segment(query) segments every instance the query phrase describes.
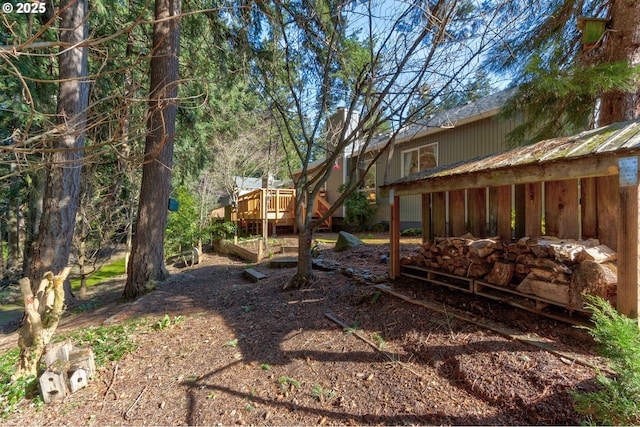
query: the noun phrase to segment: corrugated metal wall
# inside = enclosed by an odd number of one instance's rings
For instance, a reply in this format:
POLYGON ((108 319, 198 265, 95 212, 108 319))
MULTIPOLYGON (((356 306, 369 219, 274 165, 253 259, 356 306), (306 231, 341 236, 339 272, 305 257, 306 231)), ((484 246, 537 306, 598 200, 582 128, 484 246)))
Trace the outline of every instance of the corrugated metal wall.
MULTIPOLYGON (((438 165, 444 165, 506 150, 506 134, 514 128, 514 122, 502 120, 494 117, 490 117, 479 121, 456 127, 423 137, 410 142, 406 142, 396 146, 389 175, 386 181, 391 182, 401 177, 401 162, 402 152, 428 144, 438 143, 438 165)), ((400 208, 400 218, 403 228, 417 226, 421 221, 421 195, 402 197, 400 208)), ((378 197, 379 206, 375 222, 389 221, 389 198, 378 197)), ((377 185, 383 185, 386 166, 387 156, 383 155, 378 165, 377 185)))

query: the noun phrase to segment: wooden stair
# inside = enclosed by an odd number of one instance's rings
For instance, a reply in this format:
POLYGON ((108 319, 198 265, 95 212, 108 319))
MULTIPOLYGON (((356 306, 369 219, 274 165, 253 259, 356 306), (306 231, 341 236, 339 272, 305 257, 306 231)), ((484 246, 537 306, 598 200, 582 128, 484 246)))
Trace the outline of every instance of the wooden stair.
MULTIPOLYGON (((330 206, 327 200, 321 196, 318 196, 316 199, 315 209, 314 214, 312 218, 316 220, 320 218, 330 210, 330 206)), ((332 219, 330 215, 316 230, 319 231, 332 231, 332 219)))

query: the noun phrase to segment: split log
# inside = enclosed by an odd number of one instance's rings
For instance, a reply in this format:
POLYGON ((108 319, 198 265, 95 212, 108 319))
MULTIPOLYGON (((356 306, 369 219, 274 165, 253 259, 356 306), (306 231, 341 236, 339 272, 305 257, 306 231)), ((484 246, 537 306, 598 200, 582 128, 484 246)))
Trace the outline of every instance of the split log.
POLYGON ((570 287, 567 285, 558 284, 536 279, 530 274, 518 285, 517 289, 518 291, 526 294, 535 295, 541 298, 564 305, 568 305, 570 301, 570 287))
POLYGON ((503 249, 499 238, 488 238, 486 239, 482 239, 476 240, 472 242, 468 245, 469 252, 481 258, 484 258, 492 254, 496 249, 503 249))
POLYGON ((485 280, 490 283, 502 286, 507 286, 511 281, 513 277, 515 270, 515 264, 501 261, 497 261, 494 265, 489 274, 486 275, 484 279, 485 280))
POLYGON ((617 269, 615 265, 611 263, 600 263, 593 261, 585 261, 578 265, 571 279, 570 306, 577 309, 585 306, 585 300, 582 294, 587 294, 599 296, 610 301, 615 307, 615 289, 617 285, 617 269))
POLYGON ((482 278, 489 273, 491 269, 489 265, 487 264, 480 264, 472 263, 467 270, 467 277, 478 278, 482 278))
POLYGON ((536 279, 543 280, 553 283, 559 283, 568 285, 571 281, 571 276, 567 273, 551 271, 546 269, 533 267, 535 268, 531 268, 530 272, 536 279))
POLYGON ((594 262, 600 263, 611 262, 617 260, 617 254, 612 249, 605 245, 599 245, 592 247, 586 248, 584 252, 585 254, 585 260, 596 261, 594 262))
POLYGON ((534 266, 543 269, 556 273, 560 273, 571 274, 572 270, 564 264, 553 260, 548 258, 539 258, 534 261, 534 266))
POLYGON ((544 238, 546 239, 539 238, 541 239, 528 239, 527 244, 536 257, 541 258, 553 258, 555 254, 555 248, 554 244, 556 244, 560 241, 557 239, 552 239, 544 238))

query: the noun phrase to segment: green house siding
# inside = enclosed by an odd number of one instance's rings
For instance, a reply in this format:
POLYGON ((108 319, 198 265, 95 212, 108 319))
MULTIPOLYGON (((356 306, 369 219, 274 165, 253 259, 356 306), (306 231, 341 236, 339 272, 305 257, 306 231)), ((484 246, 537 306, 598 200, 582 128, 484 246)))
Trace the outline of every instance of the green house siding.
MULTIPOLYGON (((402 152, 429 144, 437 143, 437 153, 438 165, 449 164, 503 151, 507 148, 506 143, 506 136, 514 127, 513 121, 505 121, 492 116, 478 121, 433 133, 413 140, 396 145, 387 182, 393 181, 401 177, 402 157, 402 152)), ((403 228, 417 226, 421 221, 421 196, 409 196, 402 198, 400 208, 400 219, 403 228)), ((389 222, 389 197, 378 197, 379 205, 375 222, 389 222)), ((383 155, 377 166, 378 174, 377 180, 379 185, 383 185, 387 156, 383 155)))

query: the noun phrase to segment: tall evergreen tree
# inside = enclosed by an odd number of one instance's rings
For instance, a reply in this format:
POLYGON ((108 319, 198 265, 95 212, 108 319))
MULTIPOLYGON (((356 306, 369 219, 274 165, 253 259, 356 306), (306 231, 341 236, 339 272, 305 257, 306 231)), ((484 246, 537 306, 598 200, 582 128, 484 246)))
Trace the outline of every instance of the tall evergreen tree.
MULTIPOLYGON (((636 1, 612 0, 609 6, 609 14, 611 18, 611 25, 606 37, 603 55, 603 62, 622 62, 636 68, 640 68, 640 3, 636 1)), ((615 122, 640 118, 640 75, 634 75, 627 90, 611 90, 602 94, 599 115, 599 127, 615 122)))
POLYGON ((181 0, 156 0, 155 4, 152 55, 150 70, 151 78, 150 83, 149 110, 142 180, 136 229, 127 271, 127 279, 123 294, 124 298, 134 298, 145 293, 154 280, 163 280, 167 275, 164 259, 164 238, 167 219, 167 211, 171 179, 171 174, 177 105, 181 7, 181 0))
POLYGON ((79 200, 81 170, 85 140, 89 87, 87 80, 87 65, 88 57, 87 48, 82 46, 88 35, 87 19, 88 7, 87 0, 65 0, 60 3, 60 39, 63 44, 59 57, 59 89, 56 121, 60 135, 52 143, 53 153, 48 161, 43 208, 30 276, 33 285, 39 282, 45 271, 51 270, 57 274, 67 266, 71 249, 71 243, 79 200))
POLYGON ((513 1, 500 17, 509 22, 502 44, 498 45, 487 58, 487 63, 494 71, 506 73, 519 87, 519 94, 507 105, 506 114, 523 113, 524 121, 511 135, 512 144, 520 144, 576 132, 597 124, 601 126, 633 117, 626 113, 638 108, 630 105, 637 102, 638 78, 638 48, 637 35, 640 27, 637 20, 640 4, 623 0, 552 0, 544 2, 513 1), (608 19, 607 29, 599 40, 583 45, 581 32, 577 28, 583 17, 608 19), (597 111, 596 107, 598 99, 602 101, 597 111), (626 99, 626 106, 622 107, 621 100, 626 99), (621 106, 613 109, 612 102, 621 106))

